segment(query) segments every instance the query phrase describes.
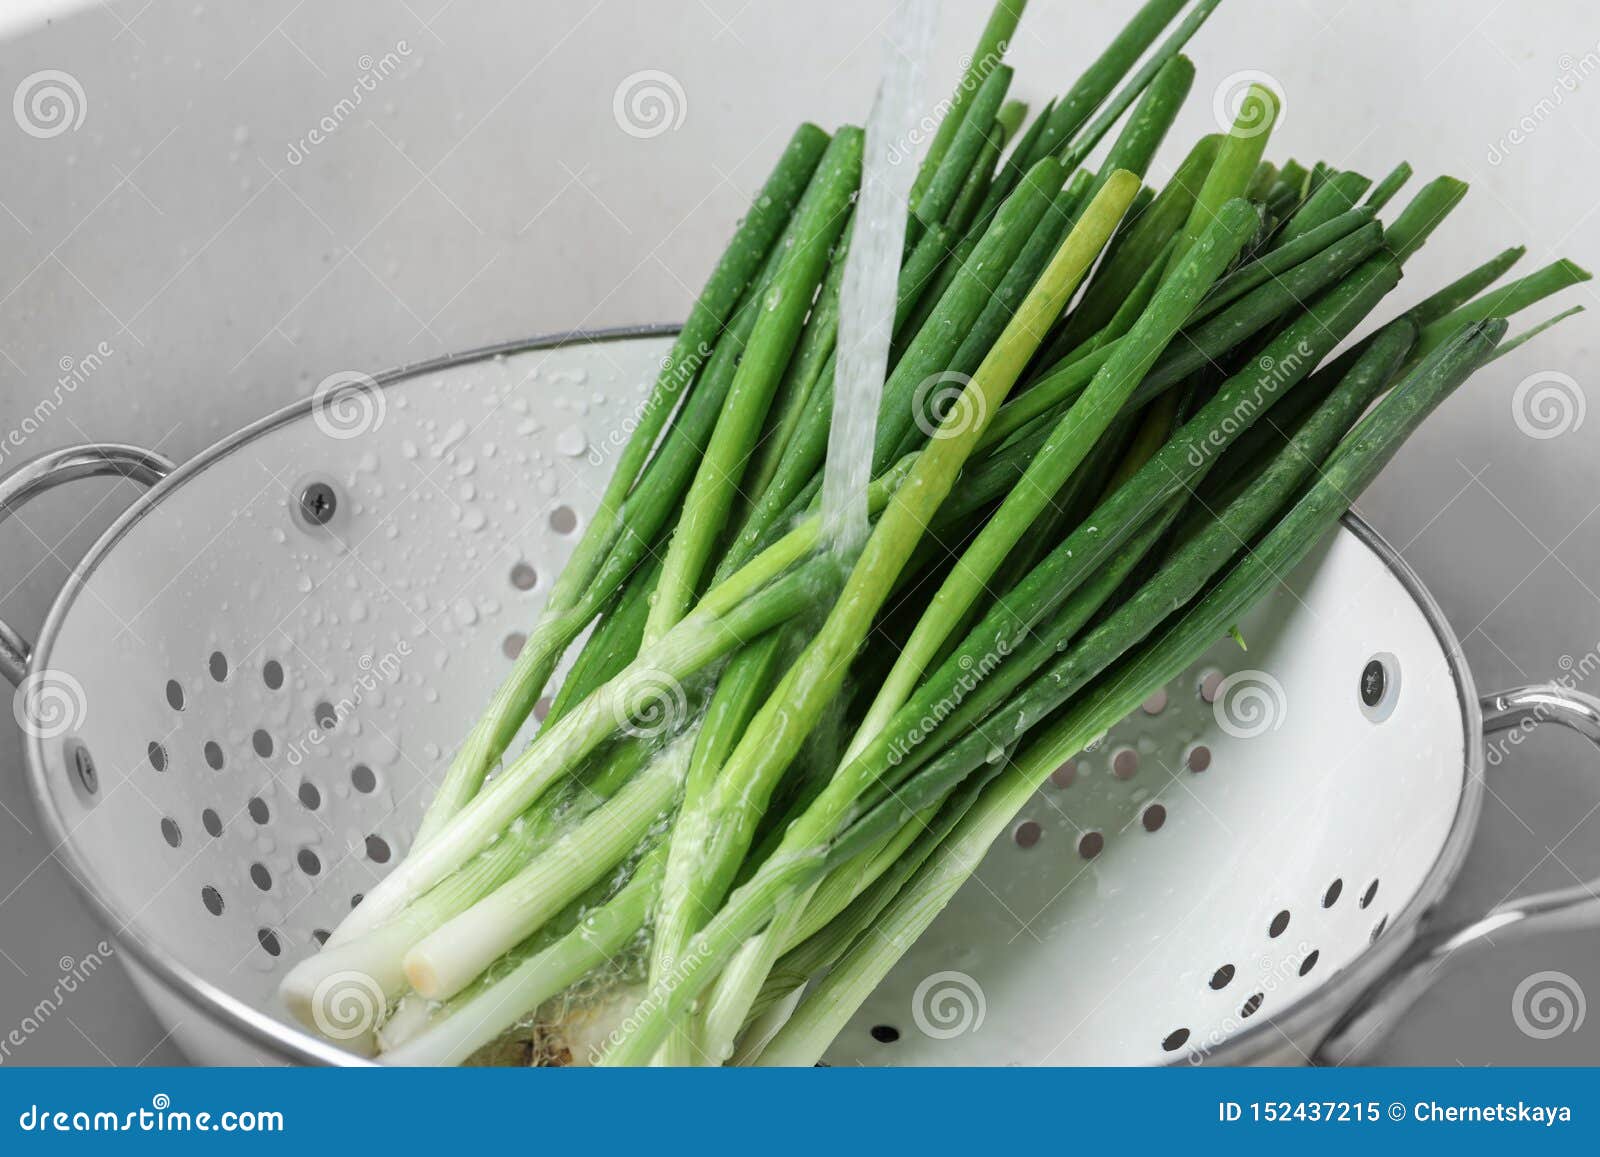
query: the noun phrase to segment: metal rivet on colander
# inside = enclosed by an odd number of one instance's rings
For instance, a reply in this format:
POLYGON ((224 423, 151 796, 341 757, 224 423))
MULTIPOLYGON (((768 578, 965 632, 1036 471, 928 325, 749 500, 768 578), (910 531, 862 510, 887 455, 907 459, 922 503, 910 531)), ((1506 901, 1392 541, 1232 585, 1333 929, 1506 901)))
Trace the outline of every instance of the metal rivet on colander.
POLYGON ((1395 656, 1389 653, 1381 653, 1373 656, 1366 662, 1360 674, 1358 686, 1358 696, 1362 712, 1373 722, 1383 722, 1392 714, 1398 698, 1400 681, 1399 666, 1395 656))
POLYGON ((1360 692, 1363 703, 1369 707, 1376 707, 1383 697, 1387 684, 1387 674, 1381 662, 1376 659, 1371 659, 1364 669, 1361 677, 1360 692))
POLYGON ((87 748, 82 743, 73 743, 70 759, 79 783, 86 792, 92 795, 98 792, 98 777, 94 761, 87 748))
POLYGON ((338 506, 337 496, 333 488, 326 482, 317 481, 309 484, 301 491, 298 500, 298 506, 301 516, 310 524, 316 526, 324 526, 333 518, 338 506))

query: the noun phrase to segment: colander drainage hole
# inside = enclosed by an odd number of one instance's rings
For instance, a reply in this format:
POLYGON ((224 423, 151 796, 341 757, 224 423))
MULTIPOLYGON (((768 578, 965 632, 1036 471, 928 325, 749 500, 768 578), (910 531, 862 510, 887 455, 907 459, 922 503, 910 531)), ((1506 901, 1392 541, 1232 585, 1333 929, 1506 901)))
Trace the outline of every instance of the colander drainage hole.
POLYGON ((520 591, 527 591, 533 589, 537 583, 537 574, 534 568, 526 562, 519 562, 513 566, 510 575, 510 580, 513 587, 520 591))
POLYGON ((1060 789, 1069 788, 1075 780, 1077 773, 1077 764, 1075 760, 1068 760, 1052 771, 1049 778, 1052 785, 1060 789))
POLYGON ((219 651, 215 651, 209 656, 208 668, 211 676, 215 682, 221 683, 226 680, 229 669, 228 661, 225 655, 219 651))
POLYGON ((1299 967, 1299 975, 1303 977, 1309 974, 1315 967, 1320 957, 1320 950, 1312 950, 1301 963, 1299 967))
POLYGON ((260 928, 257 933, 258 941, 265 952, 272 957, 278 957, 282 950, 281 944, 275 931, 268 928, 260 928))
POLYGON ((177 823, 171 817, 164 817, 160 823, 160 830, 165 841, 171 848, 178 848, 182 842, 181 832, 177 823))
POLYGON ((223 824, 217 812, 211 808, 205 808, 201 815, 203 827, 212 838, 220 837, 223 831, 223 824))
POLYGON ((182 687, 176 679, 171 679, 166 683, 165 694, 170 707, 178 711, 183 711, 185 699, 182 687))
POLYGON ((1375 877, 1369 885, 1363 894, 1359 902, 1359 908, 1364 909, 1369 907, 1377 895, 1379 886, 1379 880, 1375 877))
POLYGON ((1209 748, 1203 745, 1197 745, 1189 750, 1186 759, 1186 765, 1191 773, 1201 773, 1205 771, 1211 766, 1212 754, 1209 748))
POLYGON ((523 632, 511 632, 506 635, 502 641, 502 651, 506 658, 514 660, 518 658, 526 644, 527 638, 523 632))
POLYGON ((258 862, 250 864, 249 875, 252 882, 259 890, 265 892, 270 890, 272 886, 272 878, 270 872, 265 865, 258 862))
POLYGON ((1077 848, 1081 857, 1086 860, 1091 860, 1100 854, 1104 847, 1104 835, 1097 831, 1090 831, 1081 836, 1078 842, 1077 848))
POLYGON ((316 876, 320 873, 321 865, 319 857, 310 848, 302 848, 297 854, 297 863, 301 870, 308 876, 316 876))
POLYGON ((224 909, 223 897, 218 889, 211 885, 204 885, 201 890, 201 896, 204 907, 212 916, 220 916, 224 909))
POLYGON ((338 719, 334 708, 328 701, 320 701, 314 708, 314 722, 318 729, 324 731, 332 730, 336 726, 338 719))
POLYGON ((1038 822, 1031 820, 1026 820, 1016 826, 1013 833, 1014 840, 1018 847, 1024 849, 1031 848, 1037 844, 1042 834, 1042 828, 1038 822))
POLYGON ((263 758, 270 757, 274 749, 274 743, 269 733, 263 729, 256 729, 252 736, 252 746, 257 755, 263 758))
POLYGON ((351 770, 351 781, 354 788, 364 794, 369 794, 376 789, 376 777, 374 772, 367 766, 363 764, 358 764, 351 770))
POLYGON ((553 701, 549 696, 541 696, 535 703, 533 711, 533 715, 538 723, 542 724, 547 717, 551 708, 553 701))
POLYGON ((1288 910, 1282 910, 1274 917, 1268 929, 1269 937, 1274 938, 1281 936, 1288 926, 1290 921, 1290 914, 1288 910))
POLYGON ((221 746, 214 740, 207 740, 203 747, 203 753, 205 761, 213 770, 220 770, 224 767, 225 759, 221 746))
POLYGON ((1141 823, 1146 831, 1153 833, 1161 829, 1166 820, 1167 814, 1165 807, 1159 803, 1153 803, 1144 810, 1141 816, 1141 823))
POLYGON ((304 780, 298 787, 298 798, 301 804, 308 810, 316 811, 321 805, 321 795, 319 789, 312 783, 304 780))
POLYGON ((251 819, 259 825, 266 825, 270 818, 270 810, 266 802, 259 797, 252 797, 247 804, 247 811, 251 819))
POLYGON ((352 910, 359 906, 365 895, 361 893, 354 893, 350 899, 350 906, 352 910))
POLYGON ((269 660, 262 666, 262 678, 265 685, 268 689, 275 690, 281 689, 284 682, 284 671, 282 665, 276 660, 269 660))
POLYGON ((1382 916, 1372 930, 1370 935, 1370 939, 1373 943, 1381 936, 1386 927, 1388 916, 1382 916))
POLYGON ((563 505, 555 508, 550 515, 549 522, 552 529, 558 534, 567 535, 573 533, 577 526, 578 520, 576 512, 570 507, 563 505))
POLYGON ((1210 989, 1220 990, 1227 986, 1235 976, 1236 969, 1230 962, 1218 968, 1214 973, 1209 982, 1210 989))
POLYGON ((1342 879, 1336 878, 1327 888, 1322 899, 1322 905, 1325 909, 1330 908, 1335 904, 1342 893, 1342 879))
POLYGON ((870 1034, 875 1041, 884 1044, 890 1044, 899 1040, 901 1034, 893 1025, 874 1025, 870 1030, 870 1034))
POLYGON ((1138 752, 1131 748, 1122 748, 1116 752, 1112 758, 1111 767, 1116 778, 1125 780, 1130 779, 1137 773, 1140 763, 1140 758, 1138 752))
POLYGON ((149 761, 154 770, 158 772, 165 772, 168 765, 168 759, 166 750, 160 743, 152 741, 148 746, 147 750, 149 761))
POLYGON ((1189 1040, 1190 1030, 1186 1028, 1179 1028, 1167 1036, 1162 1042, 1163 1051, 1174 1052, 1181 1048, 1189 1040))
POLYGON ((369 835, 365 841, 365 849, 368 857, 371 861, 381 864, 389 861, 391 853, 389 845, 380 835, 369 835))
POLYGON ((1239 1017, 1248 1018, 1258 1011, 1264 1001, 1264 993, 1258 992, 1248 998, 1240 1008, 1239 1017))
POLYGON ((331 934, 329 930, 319 928, 313 930, 311 934, 314 940, 320 945, 325 945, 331 934))

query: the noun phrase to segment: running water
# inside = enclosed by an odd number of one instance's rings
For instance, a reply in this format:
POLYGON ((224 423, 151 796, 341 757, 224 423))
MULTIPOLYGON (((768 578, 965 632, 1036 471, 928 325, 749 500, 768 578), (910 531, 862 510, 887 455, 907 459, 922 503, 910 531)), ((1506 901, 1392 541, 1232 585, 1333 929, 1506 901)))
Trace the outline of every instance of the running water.
POLYGON ((868 529, 867 488, 870 481, 876 424, 887 368, 896 307, 897 285, 906 234, 909 192, 916 170, 911 138, 921 106, 922 82, 938 11, 937 0, 900 0, 886 43, 884 75, 866 128, 861 192, 855 209, 855 223, 841 288, 837 363, 831 427, 823 478, 822 509, 824 536, 838 555, 852 558, 865 541, 868 529))

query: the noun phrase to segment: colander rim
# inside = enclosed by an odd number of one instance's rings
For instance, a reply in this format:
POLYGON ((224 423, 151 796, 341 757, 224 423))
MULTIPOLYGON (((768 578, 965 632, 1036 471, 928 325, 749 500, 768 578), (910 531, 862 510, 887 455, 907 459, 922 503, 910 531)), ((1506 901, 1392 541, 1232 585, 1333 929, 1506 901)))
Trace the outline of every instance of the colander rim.
MULTIPOLYGON (((1281 1047, 1285 1039, 1298 1045, 1381 978, 1414 935, 1421 917, 1447 890, 1462 866, 1482 805, 1484 755, 1481 712, 1471 672, 1454 631, 1420 577, 1382 535, 1352 511, 1341 519, 1342 527, 1376 555, 1418 607, 1443 650, 1460 706, 1463 732, 1463 783, 1447 837, 1421 885, 1402 909, 1390 918, 1387 933, 1320 985, 1297 998, 1282 1013, 1254 1022, 1208 1052, 1207 1064, 1247 1064, 1281 1047)), ((196 973, 122 917, 117 906, 74 844, 71 828, 55 806, 46 775, 64 773, 62 766, 51 770, 42 736, 29 736, 26 745, 29 786, 56 856, 64 857, 72 884, 138 964, 177 996, 198 1006, 252 1045, 290 1062, 341 1066, 372 1065, 233 996, 196 973)), ((97 539, 54 599, 34 649, 30 670, 45 669, 67 613, 100 562, 139 520, 167 496, 226 455, 270 431, 310 414, 317 400, 309 396, 289 404, 228 435, 182 463, 128 507, 97 539)), ((502 356, 575 346, 675 336, 680 325, 656 324, 549 333, 401 365, 372 376, 379 387, 502 356)))

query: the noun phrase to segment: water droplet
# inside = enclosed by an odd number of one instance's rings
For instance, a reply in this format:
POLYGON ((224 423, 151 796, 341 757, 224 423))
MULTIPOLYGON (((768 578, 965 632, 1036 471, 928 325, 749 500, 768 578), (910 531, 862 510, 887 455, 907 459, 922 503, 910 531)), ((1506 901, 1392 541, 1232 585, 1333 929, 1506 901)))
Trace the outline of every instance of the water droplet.
POLYGON ((571 457, 578 457, 584 454, 588 446, 588 439, 582 430, 574 426, 569 426, 561 431, 556 437, 556 446, 559 451, 571 457))

